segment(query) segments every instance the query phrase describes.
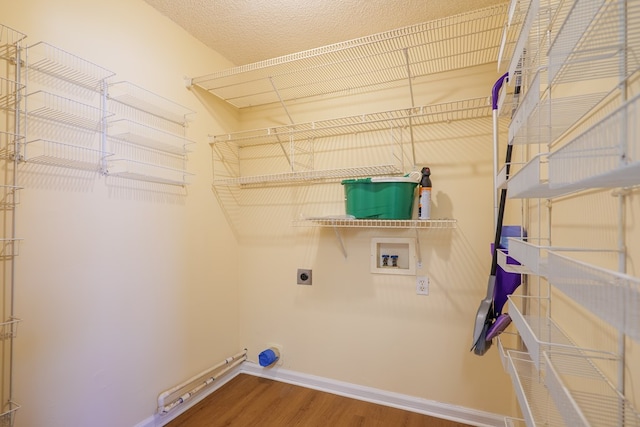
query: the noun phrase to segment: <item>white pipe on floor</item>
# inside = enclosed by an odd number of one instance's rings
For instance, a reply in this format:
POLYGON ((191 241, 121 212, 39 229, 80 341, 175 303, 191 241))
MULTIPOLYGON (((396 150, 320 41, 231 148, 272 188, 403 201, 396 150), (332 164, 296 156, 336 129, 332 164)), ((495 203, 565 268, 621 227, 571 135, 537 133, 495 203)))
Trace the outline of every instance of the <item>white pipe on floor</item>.
POLYGON ((162 415, 167 413, 176 406, 188 399, 208 385, 221 375, 227 372, 241 363, 247 360, 247 349, 228 358, 214 366, 194 376, 180 384, 172 388, 161 393, 158 398, 158 412, 162 415), (196 387, 174 400, 168 405, 165 404, 165 399, 196 381, 201 380, 196 387), (213 372, 225 366, 227 366, 216 375, 212 375, 213 372))

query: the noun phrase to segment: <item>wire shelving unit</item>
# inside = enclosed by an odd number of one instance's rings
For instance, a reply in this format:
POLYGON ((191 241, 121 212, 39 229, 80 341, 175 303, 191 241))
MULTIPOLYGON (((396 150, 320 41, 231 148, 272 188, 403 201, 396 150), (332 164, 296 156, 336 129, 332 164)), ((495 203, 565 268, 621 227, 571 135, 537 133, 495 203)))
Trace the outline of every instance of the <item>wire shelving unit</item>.
POLYGON ((358 91, 385 88, 421 76, 494 62, 498 55, 507 8, 504 4, 460 15, 402 28, 280 57, 228 69, 191 79, 191 84, 198 86, 239 108, 324 95, 353 93, 358 91), (478 40, 482 40, 482 45, 490 48, 479 48, 478 40))
POLYGON ((384 228, 407 229, 430 229, 434 230, 451 229, 456 228, 457 221, 453 219, 412 220, 369 219, 342 218, 328 217, 312 217, 294 221, 294 225, 299 226, 308 226, 313 225, 325 227, 350 228, 384 228))
POLYGON ((104 81, 116 74, 92 62, 45 42, 39 42, 27 47, 27 64, 30 69, 43 73, 64 81, 95 91, 99 91, 103 90, 104 81))
MULTIPOLYGON (((404 159, 405 143, 401 136, 410 126, 414 129, 438 123, 448 123, 453 121, 488 118, 491 116, 491 108, 486 98, 474 98, 465 100, 339 118, 211 136, 211 144, 214 166, 214 185, 244 185, 308 181, 347 178, 362 176, 396 175, 403 174, 405 170, 404 159), (327 138, 354 135, 368 132, 382 132, 389 141, 388 145, 393 148, 390 164, 366 165, 328 170, 315 170, 311 164, 296 165, 291 159, 300 158, 301 143, 327 138), (251 176, 240 176, 241 149, 245 147, 252 148, 260 145, 272 145, 281 147, 288 161, 285 166, 290 170, 271 174, 251 176), (216 164, 225 166, 216 168, 216 164)), ((313 157, 313 145, 310 144, 305 154, 309 157, 313 157)))
MULTIPOLYGON (((566 197, 585 190, 637 186, 640 182, 638 163, 639 116, 638 97, 629 87, 640 74, 640 2, 620 0, 512 0, 509 15, 522 31, 512 48, 507 45, 504 52, 513 52, 509 69, 522 73, 522 94, 509 127, 509 144, 529 144, 524 149, 527 159, 506 182, 509 198, 538 199, 538 207, 547 204, 547 217, 541 212, 534 225, 542 235, 544 221, 548 221, 547 238, 509 239, 509 255, 522 265, 509 266, 513 272, 537 277, 538 296, 509 296, 508 310, 527 353, 509 350, 505 353, 526 426, 554 425, 581 426, 640 426, 640 417, 625 391, 626 339, 640 341, 640 279, 624 273, 625 246, 603 250, 618 258, 619 271, 594 265, 581 259, 596 259, 599 249, 559 247, 550 244, 555 225, 551 217, 551 201, 573 200, 581 195, 566 197), (618 345, 615 350, 599 348, 605 345, 598 340, 591 349, 577 343, 558 320, 566 315, 557 308, 578 308, 585 320, 611 332, 618 345), (597 253, 571 256, 573 251, 591 251, 597 253)), ((619 218, 617 241, 622 240, 624 221, 619 218)), ((624 190, 615 193, 624 198, 624 190)), ((574 238, 565 232, 564 239, 574 238)))
POLYGON ((13 400, 14 350, 14 340, 17 336, 17 327, 20 320, 15 313, 15 297, 16 285, 15 276, 16 258, 21 240, 16 234, 16 206, 20 203, 19 195, 22 188, 19 184, 18 165, 20 149, 25 140, 24 115, 25 111, 24 98, 26 91, 23 69, 24 61, 24 42, 26 35, 0 23, 0 99, 0 108, 3 118, 0 128, 0 159, 2 160, 3 178, 0 188, 0 211, 4 227, 0 242, 0 259, 3 264, 2 286, 4 290, 1 303, 4 322, 0 323, 0 338, 3 350, 0 362, 3 374, 0 383, 1 402, 0 425, 9 427, 13 426, 16 414, 20 406, 13 400))

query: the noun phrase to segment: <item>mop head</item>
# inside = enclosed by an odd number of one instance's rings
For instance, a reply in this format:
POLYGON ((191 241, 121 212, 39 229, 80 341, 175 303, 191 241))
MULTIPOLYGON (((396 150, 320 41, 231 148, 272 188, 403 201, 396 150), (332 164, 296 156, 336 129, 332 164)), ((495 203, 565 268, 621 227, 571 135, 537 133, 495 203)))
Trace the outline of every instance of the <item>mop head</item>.
POLYGON ((493 299, 496 277, 493 275, 489 277, 487 287, 487 293, 484 299, 480 303, 476 316, 474 324, 474 328, 472 346, 472 350, 478 343, 483 331, 486 333, 485 327, 487 322, 492 323, 494 318, 493 313, 493 299))

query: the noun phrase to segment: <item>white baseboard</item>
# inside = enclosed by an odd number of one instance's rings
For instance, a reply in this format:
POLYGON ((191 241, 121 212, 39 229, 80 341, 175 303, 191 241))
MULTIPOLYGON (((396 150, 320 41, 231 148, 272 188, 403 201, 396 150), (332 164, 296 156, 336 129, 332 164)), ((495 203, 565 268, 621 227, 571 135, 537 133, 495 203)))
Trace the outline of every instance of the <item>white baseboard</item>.
POLYGON ((135 425, 134 427, 162 427, 198 403, 241 373, 253 375, 334 394, 409 411, 479 427, 499 427, 505 425, 505 416, 454 405, 429 400, 331 379, 288 370, 277 367, 264 368, 255 363, 245 361, 225 375, 200 395, 169 414, 161 416, 156 414, 135 425))
POLYGON ((214 381, 209 387, 205 389, 199 394, 181 405, 174 410, 167 414, 162 416, 156 413, 137 424, 133 427, 160 427, 164 426, 176 418, 183 413, 188 410, 233 379, 240 373, 241 373, 243 364, 241 364, 231 369, 225 374, 214 381))
POLYGON ((429 400, 359 385, 311 375, 288 370, 277 367, 263 368, 252 362, 245 361, 240 367, 240 372, 258 376, 322 391, 334 394, 414 412, 480 427, 497 427, 505 425, 505 416, 454 405, 429 400))

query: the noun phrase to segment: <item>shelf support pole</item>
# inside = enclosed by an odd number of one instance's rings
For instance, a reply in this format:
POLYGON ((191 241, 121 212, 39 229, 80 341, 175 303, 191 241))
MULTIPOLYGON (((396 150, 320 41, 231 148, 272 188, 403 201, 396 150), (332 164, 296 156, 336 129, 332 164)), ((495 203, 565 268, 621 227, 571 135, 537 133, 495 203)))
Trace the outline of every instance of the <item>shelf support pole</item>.
POLYGON ((422 259, 421 248, 419 232, 418 226, 413 229, 415 230, 416 238, 416 247, 417 265, 420 266, 422 265, 422 259))
MULTIPOLYGON (((412 82, 412 77, 410 67, 410 63, 408 49, 404 47, 403 52, 404 50, 406 68, 410 94, 411 106, 412 110, 415 106, 414 96, 412 82)), ((408 121, 409 125, 412 159, 412 166, 416 166, 416 158, 415 151, 413 130, 411 117, 412 111, 409 113, 408 121)))
MULTIPOLYGON (((289 120, 291 125, 295 124, 275 84, 271 76, 269 76, 269 81, 275 93, 287 116, 289 120)), ((294 171, 294 165, 289 154, 286 150, 280 139, 280 135, 276 133, 276 137, 281 148, 284 154, 288 161, 292 171, 294 171)))
POLYGON ((108 93, 108 85, 106 81, 102 80, 100 83, 101 85, 101 96, 100 100, 101 108, 102 115, 100 124, 101 128, 100 135, 101 144, 100 149, 100 172, 103 176, 107 174, 107 162, 106 158, 107 156, 106 152, 107 148, 107 115, 108 107, 107 103, 108 93))
POLYGON ((271 85, 276 95, 284 110, 288 117, 291 124, 295 124, 282 98, 281 97, 279 92, 273 81, 272 77, 270 75, 269 80, 271 85))
MULTIPOLYGON (((621 55, 619 66, 621 101, 624 106, 628 99, 628 63, 627 56, 629 55, 628 24, 628 3, 626 0, 622 2, 622 13, 620 19, 620 31, 619 35, 623 44, 624 48, 621 55)), ((620 272, 626 274, 627 270, 626 254, 627 256, 625 232, 626 192, 622 191, 617 195, 618 199, 618 248, 620 251, 618 255, 618 268, 620 272)), ((625 373, 626 359, 626 334, 620 331, 618 339, 618 351, 621 358, 618 368, 618 379, 617 390, 624 396, 626 392, 626 377, 625 373)), ((628 119, 627 114, 623 114, 622 119, 621 134, 619 143, 621 154, 621 162, 626 157, 625 148, 628 136, 628 119)))
POLYGON ((335 225, 335 221, 332 227, 339 243, 342 253, 345 259, 347 258, 347 253, 344 244, 343 240, 337 226, 335 225))

